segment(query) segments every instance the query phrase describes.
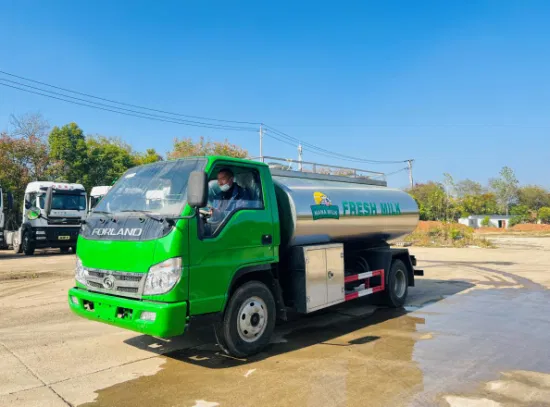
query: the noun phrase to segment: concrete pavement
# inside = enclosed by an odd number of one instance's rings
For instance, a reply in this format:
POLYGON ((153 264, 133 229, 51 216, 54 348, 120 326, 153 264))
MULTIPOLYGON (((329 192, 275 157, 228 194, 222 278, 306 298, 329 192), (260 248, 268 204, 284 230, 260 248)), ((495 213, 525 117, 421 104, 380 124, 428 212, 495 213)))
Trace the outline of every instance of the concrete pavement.
POLYGON ((547 344, 550 331, 550 238, 504 238, 499 249, 411 249, 426 273, 410 291, 406 310, 379 309, 362 301, 294 320, 278 327, 272 344, 267 351, 249 360, 235 360, 219 353, 209 329, 199 330, 187 337, 164 341, 78 318, 71 314, 66 303, 66 290, 72 286, 73 255, 46 255, 31 257, 0 256, 0 406, 128 406, 143 405, 166 406, 357 406, 398 405, 485 406, 550 405, 550 349, 547 344))

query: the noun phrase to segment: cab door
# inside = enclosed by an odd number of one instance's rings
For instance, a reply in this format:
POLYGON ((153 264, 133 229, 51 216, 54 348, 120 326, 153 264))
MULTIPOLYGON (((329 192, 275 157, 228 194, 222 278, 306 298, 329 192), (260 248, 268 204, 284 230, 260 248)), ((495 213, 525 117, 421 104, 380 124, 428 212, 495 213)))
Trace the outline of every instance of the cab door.
POLYGON ((234 174, 234 181, 248 192, 250 201, 226 215, 225 219, 211 235, 204 232, 198 222, 204 222, 203 218, 195 218, 190 223, 189 249, 190 261, 189 288, 190 314, 195 315, 222 311, 225 302, 228 289, 234 274, 243 267, 276 262, 276 251, 273 243, 274 229, 269 197, 257 166, 252 165, 219 162, 215 165, 209 174, 209 180, 215 180, 220 168, 230 168, 234 174), (245 177, 248 181, 246 185, 241 185, 245 177))

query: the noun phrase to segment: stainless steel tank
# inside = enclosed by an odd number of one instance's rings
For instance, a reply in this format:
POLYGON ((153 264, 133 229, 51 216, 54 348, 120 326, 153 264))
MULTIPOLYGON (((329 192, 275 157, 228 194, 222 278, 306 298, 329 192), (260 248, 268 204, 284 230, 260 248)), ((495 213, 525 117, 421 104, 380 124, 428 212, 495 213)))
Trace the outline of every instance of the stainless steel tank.
POLYGON ((347 241, 354 240, 372 240, 390 243, 403 237, 412 232, 417 225, 419 218, 418 208, 413 198, 403 191, 383 186, 379 181, 304 173, 290 171, 272 170, 279 211, 281 226, 281 241, 283 246, 347 241))

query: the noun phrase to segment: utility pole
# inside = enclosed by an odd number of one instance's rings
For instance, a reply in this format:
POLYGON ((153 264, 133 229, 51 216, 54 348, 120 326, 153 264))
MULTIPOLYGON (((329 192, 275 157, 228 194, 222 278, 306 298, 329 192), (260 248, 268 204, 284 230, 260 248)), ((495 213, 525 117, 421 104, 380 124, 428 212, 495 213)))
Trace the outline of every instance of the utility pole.
POLYGON ((302 171, 302 158, 303 160, 302 151, 302 147, 301 143, 299 143, 298 148, 298 170, 301 171, 302 171))
POLYGON ((263 162, 264 162, 263 155, 263 131, 262 124, 260 124, 259 134, 260 138, 260 145, 259 143, 260 149, 260 161, 263 162))
POLYGON ((409 175, 410 188, 412 189, 413 187, 413 181, 412 168, 412 164, 414 160, 415 159, 411 159, 407 160, 408 165, 409 175))

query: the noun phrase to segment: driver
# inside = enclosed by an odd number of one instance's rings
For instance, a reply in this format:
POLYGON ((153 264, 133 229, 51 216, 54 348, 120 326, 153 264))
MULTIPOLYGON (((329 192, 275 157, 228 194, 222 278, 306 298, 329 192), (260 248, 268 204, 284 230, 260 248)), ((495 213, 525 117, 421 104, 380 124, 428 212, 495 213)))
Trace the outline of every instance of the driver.
POLYGON ((202 212, 210 217, 209 222, 212 223, 218 223, 222 221, 232 212, 239 208, 245 207, 250 199, 250 197, 246 189, 237 184, 234 180, 234 175, 231 169, 227 168, 222 168, 217 175, 217 184, 219 192, 210 189, 209 194, 209 202, 213 203, 208 209, 202 212))

